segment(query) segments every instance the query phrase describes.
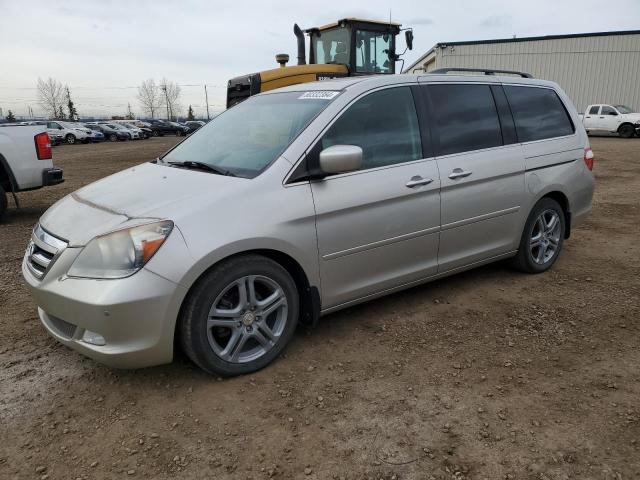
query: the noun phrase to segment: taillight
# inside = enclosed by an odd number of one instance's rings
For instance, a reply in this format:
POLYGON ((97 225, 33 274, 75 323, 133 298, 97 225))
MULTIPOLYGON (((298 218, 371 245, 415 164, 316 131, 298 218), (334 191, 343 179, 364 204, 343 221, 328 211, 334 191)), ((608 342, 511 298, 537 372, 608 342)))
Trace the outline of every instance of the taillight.
POLYGON ((594 163, 594 154, 591 148, 586 148, 584 151, 584 160, 585 164, 590 171, 594 170, 593 169, 594 163))
POLYGON ((52 153, 51 142, 49 136, 47 132, 43 132, 38 134, 34 137, 36 149, 37 157, 40 160, 47 160, 52 159, 52 153))

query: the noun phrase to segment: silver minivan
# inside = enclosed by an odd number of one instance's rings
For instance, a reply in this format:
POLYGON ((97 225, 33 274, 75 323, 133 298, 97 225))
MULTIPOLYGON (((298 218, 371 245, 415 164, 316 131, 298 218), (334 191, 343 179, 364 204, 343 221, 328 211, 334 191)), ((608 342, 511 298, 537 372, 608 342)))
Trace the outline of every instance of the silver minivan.
POLYGON ((244 374, 264 367, 281 353, 299 323, 314 324, 320 316, 357 303, 507 257, 523 272, 540 273, 552 267, 571 231, 590 211, 594 188, 593 155, 573 104, 555 83, 518 76, 439 74, 356 77, 302 84, 257 95, 226 111, 161 157, 100 180, 61 199, 43 215, 33 231, 22 269, 45 329, 60 342, 106 364, 127 369, 171 362, 177 345, 203 370, 222 375, 244 374))

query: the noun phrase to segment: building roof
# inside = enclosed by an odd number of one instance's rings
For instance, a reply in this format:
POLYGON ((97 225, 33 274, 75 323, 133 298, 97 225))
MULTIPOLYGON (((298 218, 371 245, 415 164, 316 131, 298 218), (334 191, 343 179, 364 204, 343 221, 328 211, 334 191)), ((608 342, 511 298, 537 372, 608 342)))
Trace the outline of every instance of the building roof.
POLYGON ((508 38, 498 39, 492 39, 469 41, 443 42, 439 42, 405 69, 405 73, 420 63, 431 53, 437 48, 442 48, 450 46, 488 44, 525 42, 534 41, 552 40, 576 38, 591 37, 614 36, 629 35, 640 34, 640 30, 625 30, 621 31, 596 32, 556 35, 508 38))

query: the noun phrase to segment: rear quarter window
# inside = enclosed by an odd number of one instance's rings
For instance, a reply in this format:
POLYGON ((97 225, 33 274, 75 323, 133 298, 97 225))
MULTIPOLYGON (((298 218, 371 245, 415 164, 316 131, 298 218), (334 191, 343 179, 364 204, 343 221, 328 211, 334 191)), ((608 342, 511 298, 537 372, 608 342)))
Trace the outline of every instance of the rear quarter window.
POLYGON ((570 135, 575 132, 574 126, 564 105, 554 90, 547 88, 516 86, 505 85, 504 89, 513 115, 519 142, 527 142, 570 135))

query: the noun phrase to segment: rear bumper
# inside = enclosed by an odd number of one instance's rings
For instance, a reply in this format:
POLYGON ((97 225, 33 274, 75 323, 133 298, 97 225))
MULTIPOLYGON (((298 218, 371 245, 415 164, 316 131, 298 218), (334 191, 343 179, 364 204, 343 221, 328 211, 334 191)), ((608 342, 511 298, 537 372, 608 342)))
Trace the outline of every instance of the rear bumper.
POLYGON ((56 185, 64 182, 63 173, 63 169, 52 167, 54 168, 47 169, 43 171, 43 186, 47 186, 56 185))

